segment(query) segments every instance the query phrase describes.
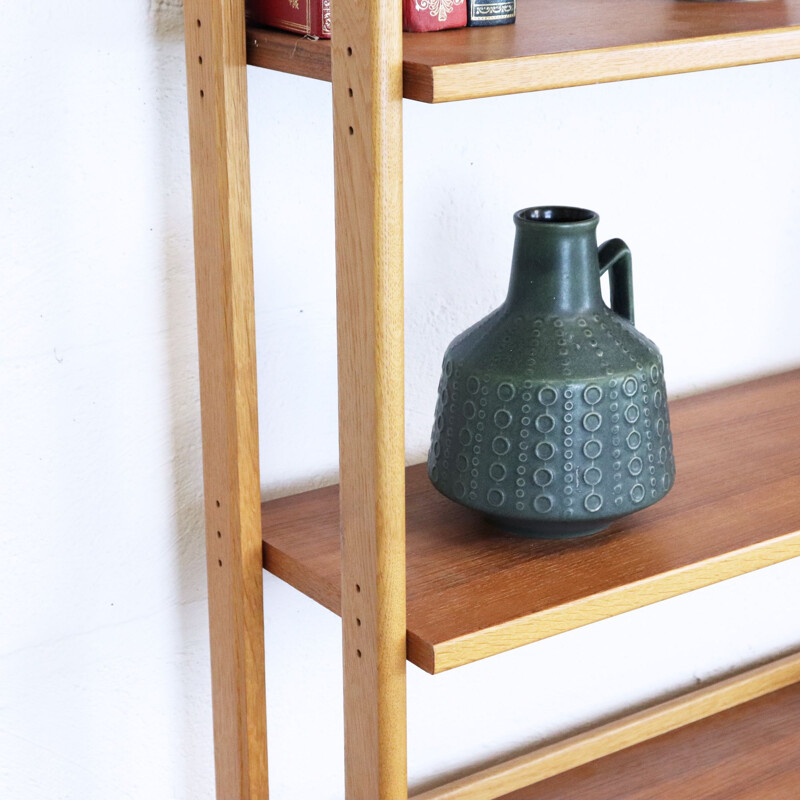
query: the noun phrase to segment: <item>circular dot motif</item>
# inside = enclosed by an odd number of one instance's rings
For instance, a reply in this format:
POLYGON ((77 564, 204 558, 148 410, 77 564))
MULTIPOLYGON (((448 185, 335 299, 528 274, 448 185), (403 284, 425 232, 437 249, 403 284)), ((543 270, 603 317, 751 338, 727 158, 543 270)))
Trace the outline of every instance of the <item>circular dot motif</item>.
POLYGON ((494 421, 498 428, 503 429, 508 427, 512 421, 512 417, 511 413, 504 409, 499 409, 494 416, 494 421))
POLYGON ((553 501, 551 497, 547 495, 541 495, 536 497, 533 503, 534 509, 538 512, 543 514, 549 512, 553 506, 553 501))
POLYGON ((602 390, 599 386, 591 385, 584 390, 583 397, 585 402, 589 405, 594 405, 602 400, 603 394, 602 390))
POLYGON ((472 419, 475 417, 477 409, 474 403, 470 399, 464 403, 463 409, 463 413, 466 419, 472 419))
POLYGON ((433 482, 438 482, 438 468, 435 464, 431 469, 431 478, 433 482))
POLYGON ((493 488, 488 491, 487 496, 487 501, 493 506, 498 507, 502 505, 505 500, 505 496, 503 491, 497 488, 493 488))
POLYGON ((636 450, 641 444, 642 439, 640 434, 636 431, 631 431, 628 435, 626 439, 626 443, 630 450, 636 450))
POLYGON ((553 417, 548 414, 540 414, 535 421, 535 426, 538 431, 543 433, 547 433, 553 430, 555 426, 555 421, 553 417))
POLYGON ((467 381, 467 388, 470 393, 475 394, 479 393, 480 387, 480 382, 478 378, 474 376, 470 376, 467 381))
POLYGON ((663 419, 659 418, 656 424, 656 431, 659 436, 663 436, 665 429, 665 423, 663 419))
POLYGON ((628 376, 624 381, 622 385, 622 391, 626 396, 631 397, 635 395, 637 391, 638 387, 638 383, 634 377, 628 376))
POLYGON ((460 481, 457 481, 454 486, 455 492, 457 497, 462 498, 466 493, 466 487, 464 483, 460 481))
POLYGON ((541 487, 549 485, 553 479, 553 474, 549 469, 541 468, 534 471, 533 480, 535 484, 541 487))
POLYGON ((499 455, 503 455, 509 452, 511 445, 510 440, 503 436, 496 436, 492 443, 492 450, 499 455))
POLYGON ((489 470, 489 474, 492 479, 497 482, 501 481, 506 477, 507 471, 505 466, 499 462, 495 462, 490 466, 489 470))
POLYGON ((585 456, 590 459, 595 459, 599 457, 602 451, 602 443, 597 440, 589 440, 584 444, 583 451, 585 456))
POLYGON ((639 407, 635 404, 631 403, 625 410, 624 414, 625 418, 629 423, 633 424, 639 419, 640 413, 639 407))
POLYGON ((641 473, 643 468, 643 463, 640 457, 634 457, 629 461, 628 465, 628 469, 629 473, 633 476, 637 476, 641 473))
POLYGON ((641 502, 644 498, 645 494, 645 488, 641 483, 637 483, 630 489, 630 497, 633 502, 637 503, 641 502))
POLYGON ((602 423, 602 418, 600 414, 596 412, 588 412, 583 418, 583 426, 588 432, 593 432, 599 429, 602 423))
POLYGON ((545 406, 549 406, 556 402, 558 396, 557 392, 553 387, 545 386, 540 389, 537 396, 540 403, 545 406))
POLYGON ((653 395, 653 403, 656 408, 661 408, 663 401, 663 397, 662 393, 660 389, 656 389, 653 395))
POLYGON ((593 486, 597 485, 601 481, 602 477, 602 472, 599 468, 595 467, 591 467, 586 469, 584 473, 584 479, 587 484, 593 486))
POLYGON ((459 441, 463 446, 467 446, 471 443, 472 439, 472 433, 466 428, 462 428, 459 434, 459 441))
POLYGON ((596 512, 603 506, 603 500, 602 496, 596 493, 591 493, 584 499, 584 507, 591 512, 596 512))
POLYGON ((535 449, 535 453, 538 458, 543 461, 546 461, 552 458, 555 453, 555 448, 553 444, 544 441, 538 443, 535 449))
POLYGON ((447 377, 451 377, 453 370, 453 366, 452 361, 448 360, 445 364, 444 370, 447 377))
POLYGON ((503 382, 497 387, 497 395, 500 400, 504 402, 507 402, 513 399, 516 393, 516 389, 511 383, 503 382))
POLYGON ((456 466, 459 471, 467 471, 469 467, 469 461, 467 457, 463 454, 459 454, 456 460, 456 466))
POLYGON ((654 384, 658 382, 660 375, 659 369, 657 365, 652 365, 650 371, 651 380, 654 384))

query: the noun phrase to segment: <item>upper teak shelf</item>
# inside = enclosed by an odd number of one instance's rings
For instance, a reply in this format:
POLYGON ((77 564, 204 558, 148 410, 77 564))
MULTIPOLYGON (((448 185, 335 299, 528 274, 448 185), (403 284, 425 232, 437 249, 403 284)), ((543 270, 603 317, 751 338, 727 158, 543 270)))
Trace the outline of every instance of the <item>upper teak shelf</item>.
MULTIPOLYGON (((710 3, 665 0, 519 0, 516 25, 404 35, 404 97, 434 103, 598 83, 790 59, 800 57, 800 0, 769 0, 757 3, 710 3)), ((330 41, 310 40, 274 30, 247 28, 248 64, 330 81, 330 41)))

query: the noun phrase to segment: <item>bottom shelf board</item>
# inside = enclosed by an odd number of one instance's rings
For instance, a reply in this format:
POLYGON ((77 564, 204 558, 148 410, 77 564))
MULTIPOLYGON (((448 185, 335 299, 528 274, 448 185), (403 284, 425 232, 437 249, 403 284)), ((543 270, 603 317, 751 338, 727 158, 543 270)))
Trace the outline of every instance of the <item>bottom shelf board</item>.
MULTIPOLYGON (((407 647, 409 660, 433 674, 800 555, 800 369, 679 400, 670 404, 677 471, 676 486, 662 502, 621 520, 595 537, 564 542, 524 539, 496 531, 480 516, 444 498, 430 486, 423 464, 407 469, 407 647)), ((332 486, 262 504, 264 568, 339 614, 341 573, 337 486, 332 486)))
POLYGON ((532 786, 505 795, 499 800, 564 800, 568 798, 591 800, 796 800, 800 795, 800 682, 548 779, 532 786))

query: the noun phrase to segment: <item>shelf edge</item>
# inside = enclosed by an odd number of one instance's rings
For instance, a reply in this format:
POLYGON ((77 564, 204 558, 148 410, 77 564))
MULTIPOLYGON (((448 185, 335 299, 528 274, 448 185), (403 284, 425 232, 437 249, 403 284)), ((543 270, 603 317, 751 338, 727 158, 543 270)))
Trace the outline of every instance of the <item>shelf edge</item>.
POLYGON ((800 25, 787 28, 781 28, 598 49, 526 56, 488 61, 432 66, 432 94, 428 94, 424 86, 411 99, 437 103, 496 96, 667 75, 800 58, 800 25))
POLYGON ((800 530, 790 533, 681 568, 584 598, 548 610, 527 615, 497 626, 433 645, 430 662, 424 649, 415 649, 414 663, 433 675, 574 629, 741 575, 800 556, 800 530))

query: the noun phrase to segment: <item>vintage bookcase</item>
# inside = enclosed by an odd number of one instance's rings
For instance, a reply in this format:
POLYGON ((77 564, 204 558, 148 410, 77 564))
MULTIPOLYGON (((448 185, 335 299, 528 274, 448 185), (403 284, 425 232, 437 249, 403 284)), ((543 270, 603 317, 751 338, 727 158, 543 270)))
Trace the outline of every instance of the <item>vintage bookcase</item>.
MULTIPOLYGON (((583 543, 578 552, 550 543, 495 547, 473 517, 436 496, 419 467, 404 468, 402 182, 402 99, 435 103, 732 66, 800 57, 800 0, 746 4, 686 3, 662 0, 520 0, 517 25, 434 34, 402 34, 400 0, 335 0, 333 43, 268 30, 246 29, 243 0, 185 0, 185 16, 194 213, 217 794, 220 800, 258 800, 268 797, 262 587, 262 567, 268 569, 343 616, 346 788, 347 800, 407 800, 405 658, 432 672, 446 670, 588 623, 800 555, 800 370, 676 402, 673 426, 682 479, 666 501, 639 515, 617 535, 583 543), (333 82, 341 486, 260 504, 246 78, 246 63, 333 82), (743 440, 725 435, 725 421, 749 432, 743 440), (569 586, 559 580, 555 562, 572 570, 569 586), (470 601, 478 590, 486 600, 477 612, 470 601)), ((725 740, 733 750, 710 749, 710 761, 746 747, 755 725, 766 719, 780 730, 769 785, 782 797, 779 782, 798 780, 797 763, 784 755, 799 752, 800 653, 776 660, 423 793, 416 800, 608 796, 592 793, 600 774, 640 777, 652 788, 660 773, 643 768, 725 740), (603 757, 591 774, 576 768, 603 757), (638 766, 632 773, 623 760, 632 752, 638 766)), ((718 769, 721 788, 731 769, 718 769)), ((739 769, 757 768, 740 757, 739 769)))

